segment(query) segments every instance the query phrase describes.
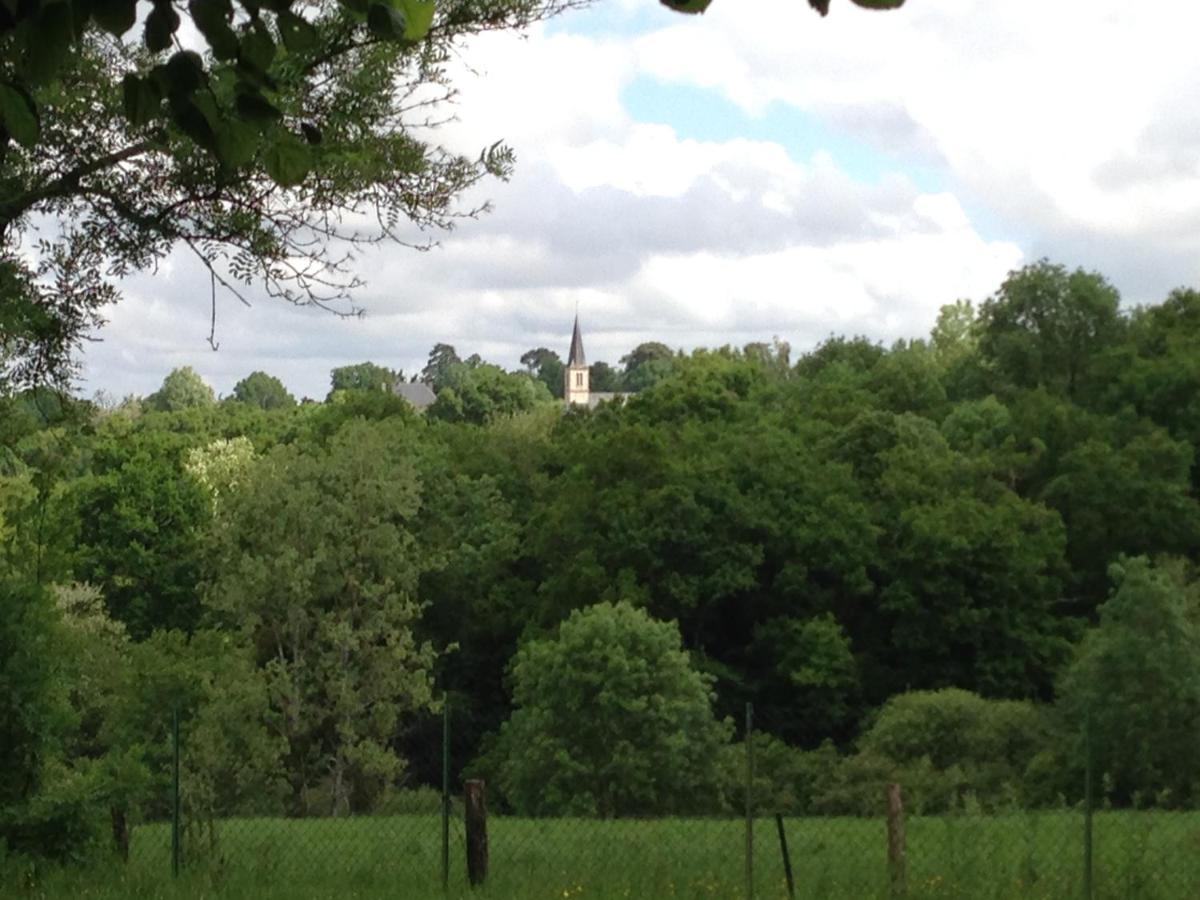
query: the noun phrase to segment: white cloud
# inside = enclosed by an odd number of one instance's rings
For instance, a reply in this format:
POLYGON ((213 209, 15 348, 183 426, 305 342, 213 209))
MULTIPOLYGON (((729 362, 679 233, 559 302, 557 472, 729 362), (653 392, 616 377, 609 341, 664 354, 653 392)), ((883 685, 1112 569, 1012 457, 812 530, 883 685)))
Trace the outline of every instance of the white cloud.
MULTIPOLYGON (((1160 0, 1136 4, 1115 0, 998 3, 973 0, 913 3, 898 13, 868 14, 844 4, 819 23, 803 4, 782 5, 768 0, 715 3, 699 35, 697 23, 683 22, 645 37, 637 44, 640 69, 662 79, 715 89, 753 114, 778 101, 844 123, 854 123, 860 109, 886 109, 903 124, 916 125, 962 185, 1013 219, 1047 226, 1074 222, 1095 230, 1136 236, 1163 228, 1163 218, 1190 223, 1200 197, 1200 173, 1196 172, 1197 120, 1187 113, 1200 99, 1192 37, 1200 31, 1200 7, 1160 0), (1139 179, 1134 165, 1124 174, 1138 186, 1116 191, 1100 176, 1113 159, 1135 159, 1144 152, 1147 136, 1172 144, 1184 138, 1185 164, 1170 183, 1154 183, 1154 171, 1139 179), (1176 129, 1181 117, 1189 119, 1185 136, 1176 129)), ((883 139, 866 124, 868 138, 883 139)))
MULTIPOLYGON (((217 325, 220 353, 208 352, 208 281, 185 258, 155 277, 137 278, 88 358, 89 386, 149 392, 174 365, 192 364, 223 391, 254 368, 278 374, 298 393, 323 396, 330 367, 366 359, 414 371, 437 340, 512 366, 523 350, 542 344, 564 352, 574 308, 582 310, 589 357, 614 361, 643 339, 687 347, 783 337, 801 350, 834 331, 888 340, 927 332, 941 303, 991 293, 1007 271, 1040 254, 1099 268, 1136 299, 1148 300, 1200 275, 1200 68, 1190 47, 1200 28, 1200 7, 1175 2, 915 0, 899 12, 873 15, 841 1, 824 21, 795 0, 717 0, 704 17, 652 16, 653 28, 637 36, 572 34, 570 17, 527 36, 487 34, 463 50, 455 122, 442 133, 446 145, 471 154, 502 137, 518 151, 518 174, 510 184, 486 186, 496 211, 480 222, 468 222, 427 255, 390 247, 364 256, 366 321, 345 321, 260 300, 251 310, 222 300, 217 325), (784 103, 897 159, 894 172, 862 181, 835 146, 804 157, 764 139, 696 140, 660 123, 635 121, 622 98, 645 77, 713 91, 755 116, 784 103), (907 163, 936 168, 943 186, 931 192, 902 170, 907 163)), ((634 15, 648 0, 621 0, 613 15, 634 15)))

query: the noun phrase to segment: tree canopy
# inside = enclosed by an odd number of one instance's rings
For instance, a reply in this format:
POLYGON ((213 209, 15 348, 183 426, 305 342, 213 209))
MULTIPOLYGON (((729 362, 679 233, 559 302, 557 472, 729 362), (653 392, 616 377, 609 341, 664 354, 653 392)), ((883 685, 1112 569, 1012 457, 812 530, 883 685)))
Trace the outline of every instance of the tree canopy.
POLYGON ((147 406, 162 411, 175 411, 193 407, 211 405, 215 400, 214 392, 189 365, 174 370, 166 376, 159 390, 146 398, 147 406))
POLYGON ((289 407, 295 405, 295 399, 278 378, 261 371, 255 371, 237 383, 233 389, 233 397, 238 401, 266 410, 289 407))
POLYGON ((678 353, 643 344, 635 371, 666 362, 653 382, 621 403, 566 410, 528 370, 553 357, 535 350, 515 373, 438 344, 428 372, 444 380, 439 402, 420 413, 393 392, 346 387, 323 401, 284 407, 238 402, 95 404, 40 389, 0 397, 0 674, 8 703, 0 791, 0 832, 9 845, 57 852, 95 843, 99 823, 161 818, 168 759, 164 708, 184 711, 189 827, 225 816, 382 812, 408 787, 440 783, 438 701, 450 698, 453 773, 485 775, 503 807, 552 815, 727 811, 737 744, 724 724, 753 702, 762 766, 752 790, 791 813, 874 815, 884 783, 900 779, 915 810, 1061 805, 1080 797, 1085 734, 1112 804, 1195 805, 1196 642, 1200 517, 1196 469, 1197 293, 1177 290, 1156 306, 1122 310, 1100 276, 1038 263, 1012 274, 983 307, 961 302, 944 308, 930 336, 887 345, 836 335, 793 361, 781 341, 678 353), (1064 369, 1061 349, 1020 355, 1074 331, 1029 324, 1079 321, 1093 321, 1064 369), (1007 353, 1044 360, 1038 379, 1007 353))
POLYGON ((716 753, 731 726, 713 719, 710 680, 692 668, 674 623, 657 622, 627 602, 597 604, 572 613, 552 639, 533 641, 520 648, 512 667, 514 712, 501 731, 496 753, 501 787, 518 813, 616 816, 637 812, 688 812, 716 779, 716 753))

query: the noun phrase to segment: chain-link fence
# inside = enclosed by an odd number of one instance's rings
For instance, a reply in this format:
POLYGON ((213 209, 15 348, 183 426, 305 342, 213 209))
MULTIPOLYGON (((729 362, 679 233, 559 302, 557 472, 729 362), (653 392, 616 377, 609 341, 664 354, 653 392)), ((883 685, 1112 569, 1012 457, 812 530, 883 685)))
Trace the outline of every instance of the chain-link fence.
MULTIPOLYGON (((881 791, 878 816, 778 816, 759 792, 744 791, 738 804, 704 816, 518 817, 488 806, 489 786, 480 780, 452 783, 444 761, 443 784, 388 792, 365 813, 297 816, 196 815, 187 809, 187 766, 172 773, 167 815, 131 827, 127 870, 134 878, 162 880, 172 875, 209 893, 255 896, 461 896, 477 892, 489 897, 550 898, 600 897, 839 898, 953 897, 964 898, 1182 898, 1200 896, 1200 812, 1109 809, 1088 799, 1070 808, 984 813, 969 807, 942 815, 914 815, 904 809, 903 784, 881 791)), ((745 786, 755 783, 752 750, 744 759, 745 786)))

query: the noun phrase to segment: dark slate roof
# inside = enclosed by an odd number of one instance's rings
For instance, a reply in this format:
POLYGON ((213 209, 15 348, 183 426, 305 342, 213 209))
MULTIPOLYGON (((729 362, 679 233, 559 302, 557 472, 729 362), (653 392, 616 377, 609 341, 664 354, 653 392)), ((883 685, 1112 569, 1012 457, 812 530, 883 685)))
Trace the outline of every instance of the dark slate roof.
POLYGON ((416 410, 420 411, 431 405, 436 399, 436 395, 427 383, 421 382, 406 383, 401 382, 394 385, 395 393, 409 402, 416 410))
POLYGON ((578 315, 576 314, 574 325, 573 334, 567 363, 568 367, 585 367, 586 363, 579 324, 578 315))

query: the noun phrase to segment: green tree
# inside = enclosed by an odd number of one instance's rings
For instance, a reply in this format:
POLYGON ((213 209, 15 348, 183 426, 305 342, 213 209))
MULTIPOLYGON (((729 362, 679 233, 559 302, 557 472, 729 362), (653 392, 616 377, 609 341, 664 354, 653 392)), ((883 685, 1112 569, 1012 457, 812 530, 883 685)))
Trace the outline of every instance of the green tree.
POLYGON ((125 624, 134 637, 141 640, 157 628, 177 628, 189 631, 197 626, 200 611, 198 585, 202 572, 201 535, 211 516, 212 501, 201 484, 184 470, 182 457, 191 440, 175 433, 128 427, 115 421, 92 443, 93 472, 69 483, 62 501, 72 510, 77 529, 74 545, 74 578, 94 584, 102 590, 113 618, 125 624))
POLYGON ((1091 613, 1106 595, 1108 565, 1121 555, 1162 554, 1194 555, 1200 548, 1200 505, 1191 491, 1191 472, 1196 451, 1189 444, 1171 439, 1163 430, 1154 429, 1123 444, 1096 438, 1086 439, 1061 457, 1054 475, 1040 493, 1046 504, 1059 511, 1067 528, 1067 550, 1073 573, 1073 586, 1084 612, 1091 613))
POLYGON ((188 365, 174 370, 166 376, 159 390, 146 398, 146 403, 149 408, 161 411, 174 412, 193 407, 210 406, 216 401, 212 388, 188 365))
POLYGON ((110 827, 118 851, 127 857, 131 830, 138 822, 166 815, 170 773, 170 710, 179 712, 182 743, 184 817, 188 841, 210 832, 214 816, 278 814, 282 809, 281 740, 269 731, 265 680, 254 668, 249 648, 232 641, 230 635, 199 631, 189 638, 176 631, 157 631, 144 641, 131 642, 124 628, 108 616, 101 593, 89 584, 56 585, 56 603, 62 620, 57 649, 62 662, 77 725, 65 742, 62 762, 70 783, 79 783, 110 827))
POLYGON ((186 455, 185 470, 199 482, 212 499, 215 509, 223 495, 227 495, 235 489, 250 467, 254 458, 254 447, 247 438, 241 436, 228 440, 219 439, 202 448, 191 448, 186 455))
POLYGON ((922 688, 957 686, 994 696, 1048 696, 1053 674, 1067 653, 1070 629, 1054 609, 1062 584, 1065 535, 1059 514, 1025 498, 987 474, 991 460, 978 461, 951 450, 933 422, 909 414, 898 416, 874 413, 862 417, 841 437, 842 451, 863 480, 863 490, 875 499, 875 520, 880 530, 879 549, 873 565, 878 605, 871 615, 851 624, 856 646, 870 656, 872 687, 891 693, 896 682, 922 688))
POLYGON ((561 399, 564 391, 563 377, 564 365, 558 354, 544 347, 540 347, 524 353, 520 359, 521 364, 525 366, 531 376, 543 382, 549 390, 552 396, 561 399))
POLYGON ((514 658, 511 671, 514 711, 501 730, 495 754, 501 790, 518 813, 529 815, 623 815, 711 810, 717 805, 718 751, 728 738, 731 726, 713 718, 711 680, 693 670, 674 623, 656 621, 627 602, 597 604, 571 614, 553 637, 527 642, 514 658))
POLYGON ((64 857, 81 853, 84 843, 93 837, 92 824, 67 797, 54 797, 54 773, 74 722, 67 695, 68 683, 60 642, 59 623, 46 588, 0 578, 0 839, 10 850, 35 856, 64 857))
POLYGON ((757 624, 750 656, 765 659, 767 672, 755 694, 756 715, 764 729, 790 742, 812 746, 828 739, 844 741, 861 707, 858 664, 845 631, 830 612, 807 619, 782 616, 757 624))
POLYGON ((649 387, 665 378, 670 372, 674 363, 675 355, 668 346, 659 342, 646 342, 639 345, 619 360, 622 367, 622 390, 636 392, 649 387))
POLYGON ((945 305, 940 308, 935 326, 931 331, 930 342, 937 361, 944 367, 948 368, 973 352, 978 345, 977 320, 974 305, 970 300, 959 300, 954 303, 945 305))
POLYGON ((509 373, 495 365, 458 363, 453 365, 441 376, 442 384, 436 400, 426 411, 427 418, 451 422, 459 422, 482 425, 552 402, 553 398, 545 383, 522 372, 509 373))
POLYGON ((589 365, 589 386, 591 391, 600 392, 619 392, 621 388, 621 382, 620 373, 606 362, 598 361, 589 365))
POLYGON ((899 344, 891 349, 873 368, 868 381, 869 387, 882 407, 898 413, 910 412, 933 419, 940 419, 945 410, 947 398, 936 356, 921 342, 912 342, 907 345, 899 344))
POLYGON ((753 362, 767 370, 773 378, 786 378, 791 372, 791 345, 775 336, 771 343, 761 342, 754 342, 746 344, 742 349, 741 356, 747 360, 753 362))
POLYGON ((848 338, 831 336, 810 352, 802 356, 796 364, 796 372, 802 376, 813 377, 828 367, 842 365, 856 372, 868 372, 887 354, 882 346, 863 336, 848 338))
MULTIPOLYGON (((199 630, 190 636, 165 630, 122 647, 118 678, 85 666, 77 671, 81 679, 94 682, 106 680, 110 693, 101 699, 104 714, 97 743, 102 755, 95 761, 100 791, 131 827, 141 821, 167 816, 171 766, 171 709, 179 712, 181 739, 181 797, 188 844, 214 839, 213 824, 220 817, 278 815, 285 810, 288 788, 282 763, 287 746, 269 702, 266 673, 255 666, 253 649, 227 631, 199 630)), ((96 632, 88 630, 88 618, 75 622, 76 642, 95 645, 96 632)))
POLYGON ((1079 269, 1069 273, 1064 267, 1043 260, 1010 274, 996 293, 979 307, 979 352, 995 369, 1003 383, 1028 388, 1042 387, 1078 402, 1096 395, 1097 368, 1105 353, 1122 338, 1123 324, 1119 309, 1120 295, 1102 276, 1079 269))
POLYGON ((1077 766, 1082 759, 1085 723, 1089 723, 1096 772, 1107 777, 1114 802, 1129 803, 1136 798, 1169 806, 1189 806, 1200 796, 1200 781, 1195 774, 1194 753, 1200 739, 1200 635, 1196 605, 1178 569, 1154 566, 1145 558, 1132 558, 1113 565, 1114 592, 1100 609, 1100 623, 1084 637, 1074 660, 1058 684, 1057 708, 1073 738, 1066 750, 1077 766))
MULTIPOLYGON (((1120 367, 1114 378, 1109 405, 1115 411, 1127 405, 1169 431, 1173 437, 1200 447, 1200 290, 1180 289, 1172 292, 1162 304, 1134 310, 1131 317, 1129 340, 1131 355, 1119 360, 1120 367)), ((1193 471, 1193 488, 1200 488, 1200 467, 1193 471)))
POLYGON ((295 398, 287 390, 279 379, 261 371, 255 371, 238 382, 233 389, 233 396, 237 401, 255 406, 267 410, 291 407, 295 405, 295 398))
POLYGON ((1024 775, 1038 753, 1050 745, 1050 729, 1046 710, 1026 701, 987 699, 962 689, 948 688, 943 690, 905 692, 888 699, 858 741, 859 755, 847 761, 834 780, 838 782, 823 800, 827 812, 855 813, 876 807, 886 781, 899 781, 905 786, 907 802, 929 813, 959 808, 969 799, 991 809, 1004 808, 1025 798, 1024 775))
POLYGON ((266 674, 270 702, 288 746, 286 762, 293 810, 338 814, 369 807, 385 788, 398 782, 406 764, 394 746, 405 718, 432 705, 430 671, 436 655, 414 633, 421 609, 414 595, 422 562, 415 529, 421 494, 404 424, 351 422, 332 437, 326 447, 278 446, 254 463, 237 489, 222 498, 221 515, 212 535, 212 581, 206 593, 207 608, 226 628, 244 633, 266 674))
POLYGON ((358 390, 391 392, 397 381, 402 379, 402 373, 369 362, 335 368, 331 372, 331 392, 347 390, 358 390))
POLYGON ((443 343, 437 343, 430 351, 426 364, 422 370, 420 380, 430 385, 436 392, 446 385, 452 369, 462 363, 454 347, 443 343))

